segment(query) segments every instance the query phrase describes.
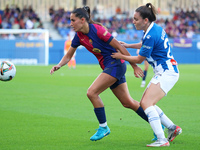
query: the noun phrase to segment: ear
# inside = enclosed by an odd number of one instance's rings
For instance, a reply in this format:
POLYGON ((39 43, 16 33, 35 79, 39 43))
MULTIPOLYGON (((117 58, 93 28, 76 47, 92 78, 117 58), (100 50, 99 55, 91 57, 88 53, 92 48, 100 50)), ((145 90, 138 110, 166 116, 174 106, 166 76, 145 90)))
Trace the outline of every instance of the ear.
POLYGON ((148 18, 145 18, 144 20, 146 25, 149 21, 148 18))
POLYGON ((83 23, 87 20, 83 17, 81 19, 82 24, 83 23))

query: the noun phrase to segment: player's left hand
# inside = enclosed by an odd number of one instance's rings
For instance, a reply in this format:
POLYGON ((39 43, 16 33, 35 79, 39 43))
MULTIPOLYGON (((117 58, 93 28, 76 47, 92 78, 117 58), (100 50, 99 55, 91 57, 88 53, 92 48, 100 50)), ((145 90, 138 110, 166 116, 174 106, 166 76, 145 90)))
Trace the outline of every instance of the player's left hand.
POLYGON ((134 73, 135 77, 139 78, 144 76, 143 71, 140 67, 136 66, 134 66, 133 69, 134 69, 134 73))

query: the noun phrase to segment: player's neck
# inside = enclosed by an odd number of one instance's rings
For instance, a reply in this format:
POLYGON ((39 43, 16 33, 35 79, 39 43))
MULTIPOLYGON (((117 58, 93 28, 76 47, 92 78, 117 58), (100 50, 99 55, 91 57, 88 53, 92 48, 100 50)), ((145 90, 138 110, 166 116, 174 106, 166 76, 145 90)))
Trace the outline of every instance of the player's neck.
POLYGON ((146 32, 148 28, 151 24, 151 22, 149 22, 146 26, 144 30, 146 32))
POLYGON ((88 34, 89 32, 89 25, 90 24, 86 23, 81 30, 82 33, 84 34, 88 34))

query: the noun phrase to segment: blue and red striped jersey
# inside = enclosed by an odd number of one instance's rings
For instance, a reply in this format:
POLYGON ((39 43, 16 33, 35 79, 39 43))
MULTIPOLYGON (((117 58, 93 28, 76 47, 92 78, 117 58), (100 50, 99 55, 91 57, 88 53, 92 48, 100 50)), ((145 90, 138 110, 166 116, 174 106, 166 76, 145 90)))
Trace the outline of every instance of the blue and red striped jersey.
POLYGON ((115 60, 117 59, 112 58, 111 55, 113 52, 117 52, 115 48, 114 48, 110 45, 109 44, 113 38, 113 37, 105 28, 100 25, 96 24, 89 24, 89 32, 88 34, 84 34, 81 32, 77 32, 75 35, 71 45, 73 48, 77 48, 78 46, 83 45, 87 50, 95 55, 98 60, 100 65, 102 69, 104 69, 106 65, 115 60))

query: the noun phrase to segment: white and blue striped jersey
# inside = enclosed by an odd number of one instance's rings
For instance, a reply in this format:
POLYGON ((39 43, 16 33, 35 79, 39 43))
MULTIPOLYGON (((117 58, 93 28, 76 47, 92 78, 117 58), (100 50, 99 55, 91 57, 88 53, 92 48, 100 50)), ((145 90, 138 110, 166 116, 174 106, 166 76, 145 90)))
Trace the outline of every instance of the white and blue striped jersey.
POLYGON ((166 32, 163 29, 163 28, 155 23, 151 23, 151 24, 148 28, 142 39, 142 46, 139 52, 139 55, 146 57, 146 59, 153 68, 154 69, 154 73, 161 73, 161 74, 166 70, 173 70, 178 73, 178 71, 177 66, 176 68, 177 63, 174 59, 172 54, 170 50, 170 46, 166 32))

